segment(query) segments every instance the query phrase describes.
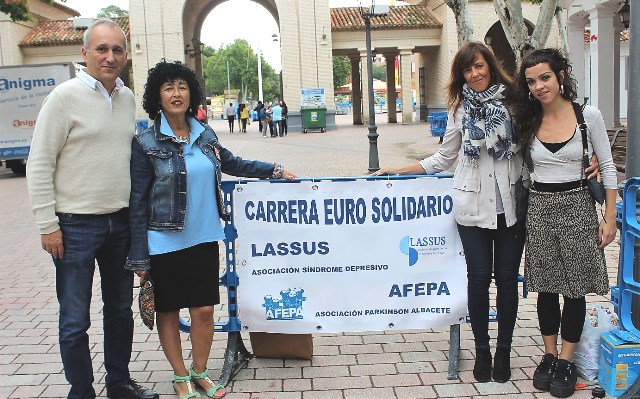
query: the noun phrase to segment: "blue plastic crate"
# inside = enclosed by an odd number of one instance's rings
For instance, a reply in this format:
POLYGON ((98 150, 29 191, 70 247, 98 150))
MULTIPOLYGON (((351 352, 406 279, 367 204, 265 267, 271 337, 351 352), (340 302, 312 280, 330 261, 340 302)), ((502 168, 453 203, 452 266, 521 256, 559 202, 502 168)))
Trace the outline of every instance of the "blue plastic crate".
POLYGON ((446 129, 447 121, 447 112, 433 112, 428 115, 428 119, 430 124, 430 132, 432 136, 443 137, 446 129))

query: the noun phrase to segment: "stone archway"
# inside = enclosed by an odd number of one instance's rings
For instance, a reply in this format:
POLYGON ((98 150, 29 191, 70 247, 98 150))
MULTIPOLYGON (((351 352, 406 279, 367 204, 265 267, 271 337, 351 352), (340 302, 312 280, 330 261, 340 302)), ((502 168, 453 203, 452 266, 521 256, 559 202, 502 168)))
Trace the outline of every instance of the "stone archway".
MULTIPOLYGON (((185 46, 189 45, 193 46, 201 42, 201 35, 202 27, 208 15, 219 5, 230 0, 211 0, 207 1, 197 0, 186 0, 184 5, 182 17, 183 31, 185 42, 185 46)), ((280 21, 277 7, 274 0, 254 0, 254 2, 261 5, 272 15, 278 26, 280 26, 280 21)), ((201 54, 195 52, 195 57, 187 57, 186 62, 196 73, 198 76, 202 76, 202 65, 201 54)))
MULTIPOLYGON (((508 42, 501 24, 499 21, 492 25, 485 35, 484 41, 493 51, 496 57, 501 63, 507 73, 511 76, 515 76, 517 68, 515 59, 515 55, 508 42)), ((534 32, 534 24, 525 19, 525 24, 527 27, 529 36, 534 32)))
MULTIPOLYGON (((293 131, 301 130, 300 105, 300 90, 304 88, 324 88, 326 95, 327 119, 327 129, 336 129, 335 120, 331 46, 321 45, 323 28, 331 26, 328 0, 253 0, 269 11, 280 27, 280 33, 282 68, 282 94, 289 107, 289 129, 293 131)), ((198 76, 202 76, 201 55, 196 53, 193 58, 184 53, 186 48, 193 48, 194 43, 199 43, 202 26, 207 16, 215 7, 228 0, 130 0, 130 30, 133 43, 140 43, 140 47, 132 54, 135 82, 145 82, 148 69, 162 58, 183 61, 193 69, 198 76)), ((137 103, 141 104, 142 84, 136 91, 137 103)), ((138 117, 144 117, 143 110, 137 108, 138 117)))

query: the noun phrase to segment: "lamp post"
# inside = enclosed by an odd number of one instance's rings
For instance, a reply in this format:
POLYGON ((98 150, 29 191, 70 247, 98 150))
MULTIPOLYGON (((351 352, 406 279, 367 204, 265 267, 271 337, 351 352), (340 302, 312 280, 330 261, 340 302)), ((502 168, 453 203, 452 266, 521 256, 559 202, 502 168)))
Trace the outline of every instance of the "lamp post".
POLYGON ((263 101, 263 95, 262 78, 261 57, 260 44, 260 40, 258 36, 257 63, 259 64, 257 65, 258 71, 258 99, 259 101, 263 101))
POLYGON ((373 15, 383 15, 388 14, 389 9, 389 5, 375 5, 375 0, 372 0, 370 6, 363 6, 361 2, 359 6, 361 16, 363 17, 365 24, 367 60, 369 115, 369 125, 368 129, 369 147, 369 172, 374 172, 379 170, 379 163, 377 143, 378 136, 377 129, 375 122, 375 116, 373 80, 372 52, 371 39, 371 25, 370 20, 373 15))
MULTIPOLYGON (((263 95, 262 74, 261 61, 260 38, 258 35, 258 40, 257 42, 258 46, 257 51, 258 73, 258 89, 259 93, 258 96, 258 100, 264 102, 263 95)), ((277 43, 278 39, 278 35, 274 33, 273 35, 272 33, 272 41, 277 43)))

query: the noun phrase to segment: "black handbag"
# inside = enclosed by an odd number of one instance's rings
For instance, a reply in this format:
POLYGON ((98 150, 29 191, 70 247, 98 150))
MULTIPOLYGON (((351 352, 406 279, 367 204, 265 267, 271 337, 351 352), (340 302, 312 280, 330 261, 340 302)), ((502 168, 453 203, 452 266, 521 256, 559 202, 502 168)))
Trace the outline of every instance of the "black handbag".
MULTIPOLYGON (((590 165, 588 153, 587 136, 587 126, 585 122, 582 110, 579 104, 574 102, 573 105, 574 111, 581 131, 583 151, 582 162, 583 171, 590 165)), ((592 196, 595 201, 602 205, 605 200, 605 189, 602 182, 598 182, 596 178, 587 179, 585 175, 586 184, 592 196)))

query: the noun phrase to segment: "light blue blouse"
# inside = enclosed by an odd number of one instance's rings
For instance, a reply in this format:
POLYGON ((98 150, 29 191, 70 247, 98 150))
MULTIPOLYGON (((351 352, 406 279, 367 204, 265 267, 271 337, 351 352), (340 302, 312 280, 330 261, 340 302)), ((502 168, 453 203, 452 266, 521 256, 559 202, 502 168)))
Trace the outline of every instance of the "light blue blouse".
MULTIPOLYGON (((184 227, 183 232, 148 231, 149 255, 156 255, 171 252, 191 247, 202 243, 223 240, 225 236, 219 216, 216 202, 214 165, 204 154, 196 142, 205 128, 197 120, 191 117, 186 117, 190 127, 190 143, 182 142, 187 174, 187 202, 184 227)), ((172 131, 163 113, 161 119, 160 132, 168 136, 176 137, 172 131)))

